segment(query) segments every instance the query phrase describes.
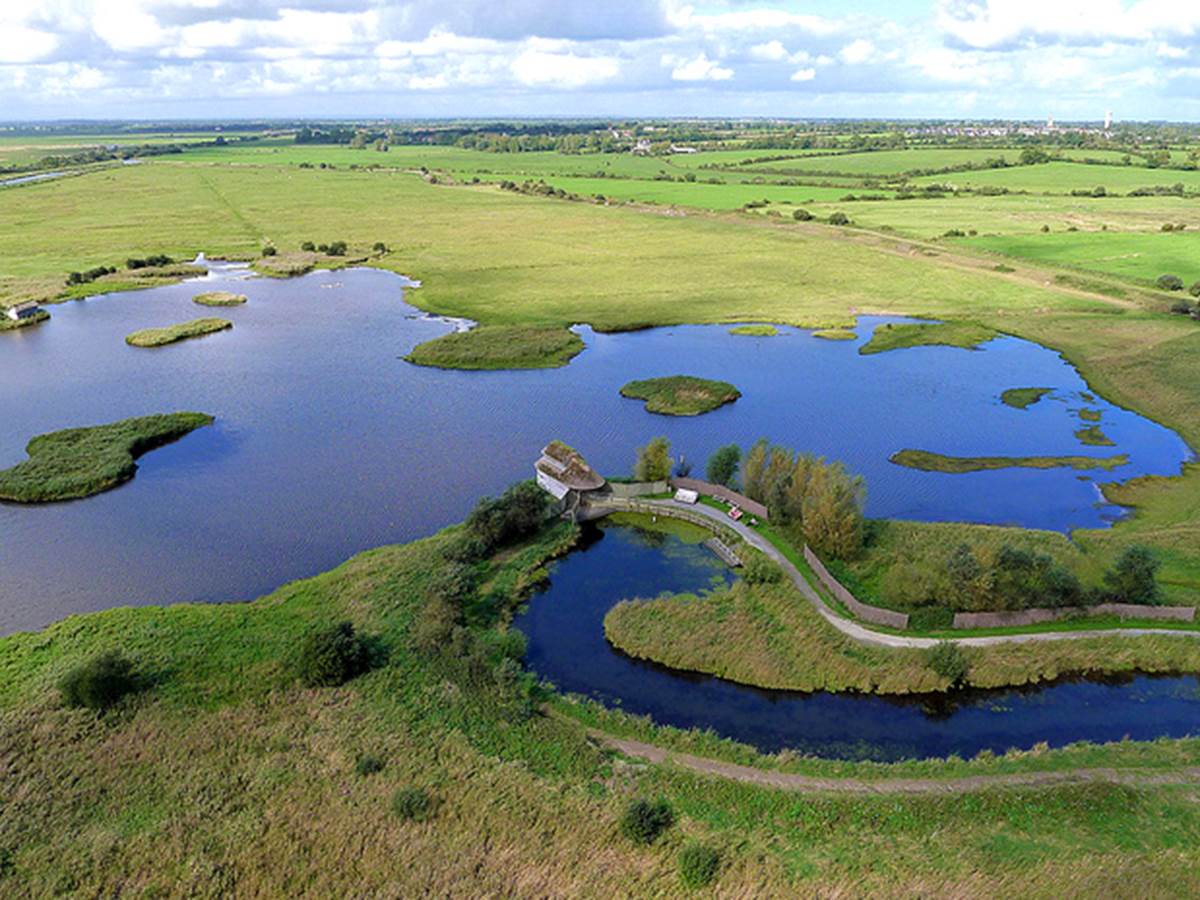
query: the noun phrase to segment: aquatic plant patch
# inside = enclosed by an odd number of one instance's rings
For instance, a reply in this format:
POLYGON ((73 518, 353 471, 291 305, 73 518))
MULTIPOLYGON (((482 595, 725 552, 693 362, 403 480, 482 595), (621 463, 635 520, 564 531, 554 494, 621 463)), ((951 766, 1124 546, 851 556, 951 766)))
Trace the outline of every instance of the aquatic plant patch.
POLYGON ((674 376, 629 382, 620 389, 621 396, 646 401, 647 412, 676 416, 692 416, 709 412, 725 404, 736 401, 742 394, 730 383, 689 376, 674 376))

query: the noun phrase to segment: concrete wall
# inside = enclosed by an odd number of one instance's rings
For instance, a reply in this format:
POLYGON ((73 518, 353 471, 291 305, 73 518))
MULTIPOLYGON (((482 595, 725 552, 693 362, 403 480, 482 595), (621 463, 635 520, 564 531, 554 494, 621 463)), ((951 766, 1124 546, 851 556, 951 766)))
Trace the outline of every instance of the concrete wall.
POLYGON ((660 481, 661 482, 638 483, 623 483, 609 482, 608 486, 611 490, 614 497, 623 499, 650 495, 667 493, 670 489, 668 482, 660 481))
POLYGON ((857 616, 865 621, 880 625, 901 629, 907 628, 909 618, 907 614, 875 607, 861 602, 833 577, 813 551, 806 545, 804 549, 804 556, 809 565, 824 585, 834 596, 857 616))
POLYGON ((1112 615, 1123 619, 1127 618, 1166 621, 1194 621, 1196 611, 1194 607, 1163 607, 1111 603, 1088 607, 1068 607, 1056 609, 1041 608, 1004 612, 956 613, 952 626, 957 629, 1003 627, 1019 627, 1077 617, 1112 615))
POLYGON ((710 483, 701 480, 689 478, 675 478, 670 481, 671 488, 677 490, 681 488, 696 491, 701 494, 715 497, 740 507, 747 513, 769 522, 769 513, 767 507, 724 486, 710 483))

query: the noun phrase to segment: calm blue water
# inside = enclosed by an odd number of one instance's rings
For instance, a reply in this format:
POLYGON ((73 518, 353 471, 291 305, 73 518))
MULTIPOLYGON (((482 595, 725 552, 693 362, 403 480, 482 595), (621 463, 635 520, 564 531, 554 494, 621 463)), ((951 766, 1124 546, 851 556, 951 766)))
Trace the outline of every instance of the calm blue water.
POLYGON ((514 623, 528 638, 527 666, 563 691, 587 696, 664 725, 706 729, 772 753, 786 747, 820 756, 888 760, 958 755, 969 758, 985 748, 999 754, 1012 747, 1026 749, 1042 741, 1058 747, 1081 739, 1094 742, 1188 736, 1200 732, 1200 685, 1195 677, 1131 678, 1118 683, 1066 682, 1034 689, 961 693, 932 698, 887 698, 867 695, 765 691, 693 673, 682 673, 628 657, 610 647, 603 635, 603 615, 621 599, 700 590, 728 579, 728 570, 706 549, 668 537, 651 538, 632 528, 608 527, 593 530, 584 546, 553 565, 549 587, 535 596, 514 623))
MULTIPOLYGON (((717 445, 767 436, 780 443, 842 459, 868 479, 868 513, 878 516, 1007 523, 1058 529, 1101 524, 1115 512, 1099 505, 1095 483, 1077 472, 1013 470, 965 475, 922 473, 889 464, 888 455, 906 446, 956 454, 1131 454, 1132 464, 1102 478, 1176 473, 1190 451, 1171 431, 1099 400, 1103 429, 1119 446, 1087 449, 1074 438, 1085 384, 1054 352, 1014 339, 997 339, 980 351, 923 348, 862 357, 855 342, 826 342, 791 328, 774 338, 735 337, 719 326, 666 328, 621 335, 584 334, 589 348, 564 369, 521 372, 452 372, 414 367, 400 358, 416 344, 451 330, 452 324, 422 316, 403 301, 403 278, 370 269, 316 273, 295 280, 245 279, 244 273, 227 267, 200 281, 56 306, 47 324, 0 335, 0 467, 21 461, 27 439, 37 433, 163 411, 193 409, 215 414, 218 423, 143 457, 138 477, 118 490, 77 502, 37 507, 0 504, 0 633, 38 627, 68 614, 127 604, 253 598, 289 580, 325 571, 360 550, 425 535, 462 518, 479 496, 529 476, 540 446, 557 436, 577 446, 602 472, 628 473, 634 447, 659 434, 669 435, 677 452, 700 464, 717 445), (735 382, 745 395, 736 403, 694 420, 653 416, 617 391, 627 380, 681 372, 735 382), (123 336, 134 330, 216 313, 235 321, 235 330, 155 350, 126 347, 123 336), (1015 386, 1053 386, 1055 395, 1024 412, 1000 404, 1000 391, 1015 386), (191 304, 193 294, 218 287, 248 294, 248 305, 215 311, 191 304)), ((860 340, 881 320, 863 319, 860 340)))

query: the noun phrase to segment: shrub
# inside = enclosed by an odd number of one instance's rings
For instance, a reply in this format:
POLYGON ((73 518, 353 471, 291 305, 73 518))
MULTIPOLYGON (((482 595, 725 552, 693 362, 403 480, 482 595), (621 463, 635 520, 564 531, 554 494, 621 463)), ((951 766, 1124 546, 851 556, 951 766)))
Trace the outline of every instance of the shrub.
POLYGON ((466 533, 481 542, 485 553, 501 545, 527 536, 538 530, 545 520, 548 510, 548 497, 532 480, 512 486, 498 498, 482 498, 466 519, 465 528, 466 533))
POLYGON ((779 567, 763 553, 756 551, 749 554, 744 563, 743 572, 743 579, 750 584, 772 584, 781 581, 783 573, 779 567))
POLYGON ((909 615, 909 629, 916 631, 935 631, 953 627, 954 611, 948 607, 942 606, 930 606, 916 609, 909 615))
POLYGON ((397 790, 392 799, 392 809, 395 815, 403 821, 424 821, 432 815, 434 803, 431 795, 423 789, 410 787, 397 790))
POLYGON ((264 257, 271 257, 277 255, 277 249, 271 245, 267 245, 262 248, 261 255, 264 257))
POLYGON ((1041 232, 1044 233, 1049 233, 1051 229, 1049 225, 1044 225, 1042 226, 1041 227, 1041 232))
POLYGON ((1156 285, 1160 290, 1173 291, 1179 291, 1183 289, 1184 285, 1182 279, 1175 275, 1169 274, 1165 274, 1158 277, 1156 281, 1156 285))
POLYGON ((1161 231, 1166 232, 1172 232, 1176 229, 1173 223, 1164 223, 1161 227, 1161 231))
POLYGON ((693 889, 708 886, 715 878, 719 867, 720 857, 716 850, 700 843, 689 843, 679 853, 679 869, 681 880, 686 887, 693 889))
POLYGON ((1200 280, 1192 284, 1188 292, 1194 297, 1200 298, 1200 280))
POLYGON ((1174 301, 1169 309, 1173 314, 1188 315, 1193 311, 1193 306, 1191 302, 1185 299, 1181 298, 1174 301))
POLYGON ((941 641, 928 651, 927 662, 929 668, 941 677, 947 679, 952 685, 960 683, 965 677, 969 667, 967 659, 958 644, 948 641, 941 641))
POLYGON ((950 238, 959 238, 967 236, 963 230, 956 228, 952 228, 943 233, 943 237, 950 238))
POLYGON ((378 241, 373 244, 373 250, 376 252, 384 253, 388 251, 387 245, 383 241, 378 241))
POLYGON ((72 707, 80 707, 100 711, 108 709, 137 687, 132 663, 118 651, 109 651, 84 662, 67 673, 61 681, 59 686, 65 702, 72 707))
POLYGON ((348 246, 346 242, 339 240, 329 244, 326 252, 331 256, 343 256, 347 253, 348 246))
POLYGON ((332 627, 311 632, 301 646, 298 665, 298 675, 302 683, 308 687, 334 686, 342 684, 369 670, 369 654, 365 643, 355 631, 351 622, 343 622, 332 627))
POLYGON ((304 241, 300 246, 301 251, 307 251, 311 252, 316 250, 315 244, 311 241, 304 241))
POLYGON ((355 773, 362 778, 382 771, 385 766, 384 761, 380 758, 371 754, 365 754, 357 758, 355 765, 355 773))
POLYGON ((620 821, 620 830, 629 840, 642 844, 651 844, 674 823, 674 814, 670 805, 664 800, 653 802, 638 798, 628 805, 620 821))
POLYGON ((1159 587, 1155 577, 1159 564, 1149 549, 1141 546, 1131 546, 1125 550, 1106 574, 1104 579, 1113 599, 1118 602, 1151 605, 1157 603, 1161 596, 1159 587))
POLYGON ((838 211, 830 215, 828 220, 829 224, 837 226, 845 226, 850 224, 850 219, 845 213, 838 211))
POLYGON ((810 221, 814 219, 813 214, 807 210, 803 209, 798 209, 793 212, 794 221, 810 221))

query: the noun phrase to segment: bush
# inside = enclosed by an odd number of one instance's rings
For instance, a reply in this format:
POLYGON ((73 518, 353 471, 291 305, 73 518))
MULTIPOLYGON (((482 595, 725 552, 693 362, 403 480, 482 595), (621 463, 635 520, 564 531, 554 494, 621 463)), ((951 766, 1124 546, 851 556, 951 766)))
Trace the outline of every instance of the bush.
POLYGON ((674 823, 674 814, 670 805, 665 801, 652 802, 642 799, 636 799, 628 805, 620 821, 620 830, 629 840, 642 844, 651 844, 674 823))
POLYGON ((830 215, 828 220, 829 224, 837 226, 845 226, 850 224, 850 219, 845 213, 838 211, 830 215))
POLYGON ((1106 574, 1104 579, 1114 601, 1124 603, 1152 605, 1160 600, 1161 593, 1155 577, 1159 564, 1149 549, 1141 546, 1131 546, 1125 550, 1106 574))
POLYGON ((1156 281, 1156 285, 1160 290, 1173 291, 1179 291, 1183 289, 1184 285, 1182 279, 1175 275, 1165 274, 1158 277, 1156 281))
POLYGON ((264 257, 271 257, 277 255, 277 249, 271 245, 267 245, 262 248, 261 255, 264 257))
POLYGON ((741 459, 741 450, 737 444, 728 444, 717 449, 708 460, 706 468, 706 477, 709 482, 730 487, 733 486, 741 459))
POLYGON ((763 553, 754 550, 748 556, 744 563, 742 578, 749 584, 772 584, 780 582, 783 574, 781 569, 763 553))
POLYGON ((1193 283, 1189 289, 1189 293, 1194 297, 1200 298, 1200 281, 1196 281, 1198 282, 1193 283))
POLYGON ((953 685, 960 683, 966 676, 969 666, 965 655, 958 644, 947 641, 941 641, 928 651, 927 662, 929 668, 941 677, 946 679, 953 685))
POLYGON ((362 778, 382 771, 385 766, 384 761, 378 757, 370 754, 364 754, 357 759, 355 765, 355 773, 362 778))
POLYGON ((1173 314, 1186 315, 1191 314, 1193 310, 1193 306, 1191 302, 1185 299, 1181 298, 1174 301, 1169 309, 1173 314))
POLYGON ((653 482, 665 480, 670 476, 672 465, 670 454, 670 441, 665 437, 656 437, 644 446, 637 449, 634 470, 634 476, 638 481, 647 482, 653 482))
POLYGON ((109 651, 84 662, 67 673, 58 685, 68 706, 103 711, 114 705, 125 696, 135 690, 136 684, 132 663, 118 651, 109 651))
POLYGON ((709 885, 715 879, 719 866, 720 857, 716 850, 700 843, 689 843, 679 853, 679 869, 681 880, 686 887, 695 889, 709 885))
POLYGON ((539 529, 545 520, 548 512, 548 496, 532 480, 512 486, 498 498, 484 498, 479 501, 466 520, 465 527, 466 534, 481 542, 483 555, 504 544, 526 537, 539 529))
POLYGON ((388 251, 387 245, 381 241, 376 241, 373 246, 373 251, 381 253, 384 253, 388 251))
POLYGON ((1051 229, 1049 225, 1044 225, 1042 226, 1041 227, 1041 232, 1044 233, 1049 233, 1051 229))
POLYGON ((798 209, 793 212, 794 221, 810 221, 814 219, 813 214, 807 210, 803 209, 798 209))
POLYGON ((312 241, 304 241, 300 246, 300 250, 310 252, 315 251, 316 247, 312 241))
POLYGON ((923 632, 941 630, 953 627, 954 611, 948 607, 942 606, 930 606, 916 609, 909 615, 909 626, 911 630, 923 632))
POLYGON ((403 821, 424 821, 432 815, 434 805, 433 800, 429 793, 423 789, 417 788, 403 788, 396 791, 392 799, 392 809, 395 815, 403 821))
POLYGON ((333 627, 312 632, 305 639, 301 647, 298 665, 298 676, 306 687, 336 686, 342 684, 367 671, 370 666, 368 649, 361 637, 357 635, 351 622, 343 622, 333 627))
POLYGON ((347 253, 348 246, 346 242, 339 240, 329 244, 326 253, 331 256, 343 256, 347 253))

